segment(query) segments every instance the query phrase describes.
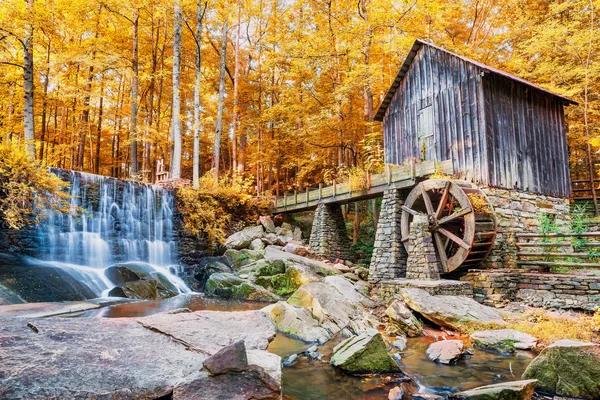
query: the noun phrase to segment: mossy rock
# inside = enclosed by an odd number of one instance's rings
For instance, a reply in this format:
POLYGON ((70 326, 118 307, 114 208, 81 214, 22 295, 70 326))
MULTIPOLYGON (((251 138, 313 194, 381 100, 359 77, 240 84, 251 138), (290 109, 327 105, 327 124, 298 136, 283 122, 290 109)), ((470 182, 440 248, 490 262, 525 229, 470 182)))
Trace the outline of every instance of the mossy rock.
POLYGON ((523 379, 537 379, 538 383, 536 387, 538 391, 564 396, 588 399, 600 399, 600 345, 593 343, 580 342, 569 340, 561 340, 547 347, 532 361, 523 374, 523 379))
POLYGON ((371 373, 394 372, 401 370, 397 364, 388 353, 385 343, 382 336, 379 332, 368 332, 357 336, 351 337, 334 348, 334 353, 331 359, 331 364, 350 373, 371 373))
POLYGON ((226 273, 216 273, 211 275, 206 284, 206 292, 211 295, 215 295, 223 298, 255 301, 274 302, 280 300, 279 296, 272 293, 257 285, 242 279, 232 274, 226 273))
POLYGON ((282 274, 285 273, 286 268, 283 260, 275 260, 268 262, 265 260, 261 260, 257 262, 257 266, 255 274, 257 276, 270 276, 278 274, 282 274))
POLYGON ((224 255, 231 266, 236 271, 257 261, 263 259, 264 252, 262 251, 245 249, 239 250, 229 249, 225 251, 224 255))
POLYGON ((498 341, 494 343, 486 343, 479 340, 474 340, 474 347, 488 352, 503 355, 508 355, 513 353, 516 351, 515 344, 514 340, 504 339, 505 340, 498 341))
POLYGON ((268 275, 262 276, 258 276, 255 280, 256 284, 275 293, 280 296, 288 296, 295 292, 300 286, 308 281, 306 277, 303 275, 302 271, 294 267, 290 267, 283 273, 279 273, 269 276, 268 275))

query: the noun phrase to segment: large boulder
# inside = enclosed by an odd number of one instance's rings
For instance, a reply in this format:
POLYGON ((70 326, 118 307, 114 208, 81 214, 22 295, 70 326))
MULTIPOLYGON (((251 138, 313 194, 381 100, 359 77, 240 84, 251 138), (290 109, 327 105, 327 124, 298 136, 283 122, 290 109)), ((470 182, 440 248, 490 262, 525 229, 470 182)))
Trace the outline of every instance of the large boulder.
POLYGON ((348 326, 353 315, 357 313, 357 307, 351 304, 338 290, 324 282, 314 282, 301 286, 288 300, 289 304, 299 307, 303 307, 309 310, 315 319, 319 320, 319 325, 327 330, 332 336, 348 326))
POLYGON ((267 233, 274 233, 276 228, 274 223, 270 216, 260 216, 259 219, 261 224, 264 228, 267 233))
POLYGON ((534 348, 537 343, 537 339, 530 335, 516 330, 508 329, 503 329, 499 330, 489 330, 477 331, 471 334, 470 336, 476 347, 486 351, 501 354, 507 354, 512 353, 516 350, 526 350, 534 348))
POLYGON ((286 302, 279 302, 261 309, 274 324, 277 330, 291 337, 296 338, 308 343, 317 343, 322 344, 331 338, 331 333, 321 326, 308 309, 291 305, 286 302))
POLYGON ((238 250, 246 248, 250 245, 252 241, 259 238, 264 234, 264 230, 262 224, 257 226, 249 227, 239 232, 235 233, 227 238, 224 244, 226 248, 230 249, 234 249, 238 250))
POLYGON ((503 323, 502 315, 497 310, 483 305, 470 298, 459 296, 434 296, 422 289, 408 288, 403 288, 400 292, 404 300, 408 307, 432 322, 443 327, 454 329, 459 329, 465 323, 473 322, 490 323, 503 323))
POLYGON ((323 282, 333 287, 338 290, 347 301, 352 305, 356 307, 362 306, 365 307, 370 307, 374 305, 373 301, 363 293, 360 291, 360 287, 357 287, 354 283, 347 279, 343 277, 339 276, 328 276, 323 279, 323 282))
MULTIPOLYGON (((141 399, 172 398, 176 400, 201 398, 206 399, 221 399, 278 398, 280 394, 276 379, 277 373, 272 374, 265 368, 254 367, 248 356, 249 370, 238 373, 228 373, 214 378, 201 370, 203 362, 210 356, 239 340, 244 340, 249 354, 253 351, 264 353, 275 334, 273 326, 261 311, 233 312, 200 311, 176 314, 164 313, 142 318, 34 318, 25 320, 18 318, 0 318, 0 398, 37 400, 54 398, 59 399, 141 399), (243 389, 251 387, 261 388, 260 393, 276 392, 272 397, 252 395, 253 391, 243 389), (201 390, 192 390, 193 383, 202 380, 201 390), (266 380, 268 389, 263 389, 266 380)), ((271 369, 277 367, 272 362, 271 369)))
POLYGON ((206 283, 205 288, 206 293, 212 295, 230 299, 271 302, 275 302, 280 300, 279 296, 272 293, 260 286, 245 280, 233 274, 227 273, 215 273, 210 276, 206 283))
POLYGON ((207 257, 203 257, 194 268, 191 278, 195 281, 194 284, 188 285, 193 288, 195 285, 197 290, 203 290, 207 280, 214 273, 229 273, 233 272, 227 260, 224 256, 211 256, 207 257))
POLYGON ((6 287, 2 285, 0 285, 0 306, 2 305, 19 304, 25 303, 25 300, 24 300, 19 296, 15 293, 10 290, 6 287))
POLYGON ((208 370, 211 375, 218 375, 230 372, 240 372, 245 371, 248 367, 248 360, 245 345, 243 340, 241 340, 223 348, 203 362, 204 368, 208 370))
POLYGON ((238 271, 244 267, 256 262, 257 261, 263 259, 263 251, 246 249, 238 250, 233 249, 229 249, 225 251, 224 256, 233 269, 233 270, 238 271))
POLYGON ((368 332, 357 336, 354 336, 339 344, 334 348, 334 352, 331 358, 331 364, 342 369, 347 372, 352 373, 370 373, 395 372, 400 370, 397 364, 388 353, 382 335, 376 331, 368 332))
POLYGON ((386 310, 386 314, 397 331, 407 336, 412 337, 422 336, 423 332, 423 325, 421 321, 417 319, 411 310, 406 305, 403 301, 395 299, 386 310))
POLYGON ((432 361, 447 365, 455 363, 467 353, 467 350, 463 342, 459 340, 442 340, 431 344, 426 351, 427 357, 432 361))
POLYGON ((374 327, 378 322, 370 320, 368 315, 363 308, 363 304, 367 304, 371 301, 353 288, 351 282, 334 280, 327 278, 322 282, 313 282, 303 285, 295 291, 285 304, 278 302, 277 307, 269 308, 271 318, 275 323, 280 331, 308 342, 325 342, 345 328, 348 328, 356 334, 364 332, 374 327), (301 329, 297 326, 306 323, 306 329, 301 329))
POLYGON ((340 274, 337 270, 331 266, 323 262, 283 251, 275 246, 266 246, 265 251, 264 258, 268 261, 280 260, 284 261, 286 265, 297 264, 307 268, 311 274, 322 277, 340 274))
POLYGON ((135 299, 148 299, 152 300, 156 299, 169 298, 177 295, 179 292, 176 286, 172 284, 166 276, 160 272, 155 270, 150 264, 141 262, 127 262, 108 267, 104 272, 106 277, 117 286, 110 291, 109 296, 124 297, 135 299))
POLYGON ((568 340, 560 340, 547 347, 532 361, 523 374, 523 379, 538 379, 537 389, 540 391, 561 396, 575 397, 587 399, 600 399, 600 344, 568 340))
POLYGON ((523 380, 521 381, 505 382, 496 384, 488 385, 460 392, 455 393, 449 396, 450 399, 463 400, 527 400, 531 399, 534 393, 537 380, 523 380))
MULTIPOLYGON (((98 277, 84 271, 78 271, 72 268, 61 268, 53 264, 39 260, 12 254, 0 253, 0 285, 6 288, 6 292, 20 297, 23 301, 32 302, 75 301, 95 298, 100 296, 102 291, 106 287, 95 287, 84 283, 93 279, 99 280, 98 277)), ((11 302, 16 302, 15 297, 11 296, 11 302)))

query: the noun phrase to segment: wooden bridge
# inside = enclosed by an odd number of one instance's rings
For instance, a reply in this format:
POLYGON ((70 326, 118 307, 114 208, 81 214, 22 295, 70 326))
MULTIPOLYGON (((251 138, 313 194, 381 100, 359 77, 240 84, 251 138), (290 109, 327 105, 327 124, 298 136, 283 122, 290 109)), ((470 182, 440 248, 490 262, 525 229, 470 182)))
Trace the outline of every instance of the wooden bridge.
POLYGON ((408 165, 397 166, 386 165, 385 173, 373 175, 367 175, 367 188, 353 191, 350 182, 338 183, 325 187, 321 185, 317 188, 307 188, 302 192, 295 191, 291 193, 286 193, 281 197, 274 199, 274 213, 297 212, 309 210, 314 208, 321 203, 327 204, 332 203, 342 204, 379 197, 385 190, 394 189, 412 188, 419 180, 435 173, 454 174, 452 160, 438 162, 431 160, 418 163, 414 161, 408 165))

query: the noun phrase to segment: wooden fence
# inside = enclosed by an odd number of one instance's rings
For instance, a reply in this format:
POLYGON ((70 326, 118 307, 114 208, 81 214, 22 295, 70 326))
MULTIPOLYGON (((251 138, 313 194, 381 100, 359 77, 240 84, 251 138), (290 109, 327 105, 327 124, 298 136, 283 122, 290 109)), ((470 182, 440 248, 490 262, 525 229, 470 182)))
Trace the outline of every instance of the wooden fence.
POLYGON ((517 265, 526 267, 529 266, 537 266, 550 268, 555 267, 586 268, 600 268, 600 236, 600 232, 584 232, 580 233, 550 233, 546 234, 524 233, 515 234, 517 250, 517 265))
POLYGON ((307 188, 300 192, 296 191, 288 193, 274 200, 274 213, 308 210, 315 207, 320 203, 336 203, 341 204, 361 200, 378 197, 387 189, 396 189, 409 188, 416 185, 417 179, 426 177, 436 172, 447 174, 453 174, 453 165, 451 160, 439 162, 430 160, 418 163, 413 162, 404 166, 396 166, 386 165, 386 172, 374 175, 367 175, 366 187, 361 189, 353 190, 349 181, 342 183, 338 183, 325 187, 321 185, 317 188, 307 188))

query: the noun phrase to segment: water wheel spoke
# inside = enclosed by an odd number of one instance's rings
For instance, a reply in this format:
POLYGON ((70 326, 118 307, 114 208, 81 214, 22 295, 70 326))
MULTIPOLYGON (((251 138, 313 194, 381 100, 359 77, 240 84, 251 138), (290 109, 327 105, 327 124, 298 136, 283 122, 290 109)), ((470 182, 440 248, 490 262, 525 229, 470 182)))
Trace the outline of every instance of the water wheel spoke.
POLYGON ((456 219, 472 212, 472 208, 470 207, 464 207, 450 215, 443 218, 438 221, 438 225, 442 225, 452 221, 456 219))
POLYGON ((437 231, 447 237, 449 239, 453 241, 463 248, 467 250, 470 250, 471 246, 465 242, 460 238, 452 233, 446 230, 446 229, 441 228, 437 231))
POLYGON ((443 268, 443 271, 448 271, 448 261, 445 248, 446 248, 446 244, 444 239, 440 233, 435 231, 434 236, 434 241, 436 245, 441 263, 443 268))
POLYGON ((427 192, 422 185, 421 190, 421 194, 423 198, 427 212, 428 215, 434 215, 434 208, 428 193, 427 192))
POLYGON ((449 198, 450 190, 450 181, 447 181, 441 198, 436 211, 435 216, 437 218, 439 218, 443 211, 449 198))
POLYGON ((404 205, 400 208, 404 211, 414 216, 415 216, 422 214, 404 205))

